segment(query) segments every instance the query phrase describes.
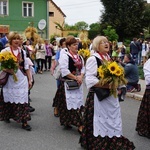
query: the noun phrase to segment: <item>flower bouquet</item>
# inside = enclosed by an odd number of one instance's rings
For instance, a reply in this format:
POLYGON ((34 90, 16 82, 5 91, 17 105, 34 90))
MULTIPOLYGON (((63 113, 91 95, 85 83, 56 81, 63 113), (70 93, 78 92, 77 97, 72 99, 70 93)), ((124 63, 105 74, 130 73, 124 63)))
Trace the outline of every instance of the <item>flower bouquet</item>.
POLYGON ((86 61, 90 56, 90 51, 87 49, 81 49, 78 51, 79 52, 77 53, 83 57, 85 64, 86 62, 86 61))
POLYGON ((0 66, 0 70, 11 69, 13 69, 14 73, 13 74, 13 78, 16 83, 18 81, 17 77, 15 73, 17 72, 18 67, 17 63, 17 59, 11 52, 7 51, 2 51, 0 54, 0 61, 1 65, 0 66))
POLYGON ((117 88, 121 85, 125 85, 127 84, 127 80, 124 77, 124 69, 118 64, 116 62, 104 61, 104 62, 98 69, 98 76, 100 79, 100 85, 102 86, 106 84, 109 84, 109 86, 111 94, 115 95, 113 96, 116 97, 117 97, 117 88))

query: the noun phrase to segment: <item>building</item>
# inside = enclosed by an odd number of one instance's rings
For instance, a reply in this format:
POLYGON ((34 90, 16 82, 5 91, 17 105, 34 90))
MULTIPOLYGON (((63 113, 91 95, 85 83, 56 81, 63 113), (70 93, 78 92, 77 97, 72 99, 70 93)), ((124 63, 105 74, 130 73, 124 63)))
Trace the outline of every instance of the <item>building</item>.
POLYGON ((20 33, 23 33, 25 29, 29 26, 32 26, 38 29, 38 33, 44 38, 48 38, 49 36, 49 18, 48 14, 49 4, 49 0, 27 0, 29 1, 21 0, 0 0, 0 32, 1 34, 6 33, 10 31, 16 31, 20 33))
POLYGON ((59 28, 55 23, 55 22, 59 23, 63 28, 63 26, 65 22, 65 18, 66 16, 63 12, 53 1, 54 0, 50 0, 49 3, 49 33, 50 37, 52 35, 57 35, 62 36, 63 32, 62 30, 59 30, 59 28))

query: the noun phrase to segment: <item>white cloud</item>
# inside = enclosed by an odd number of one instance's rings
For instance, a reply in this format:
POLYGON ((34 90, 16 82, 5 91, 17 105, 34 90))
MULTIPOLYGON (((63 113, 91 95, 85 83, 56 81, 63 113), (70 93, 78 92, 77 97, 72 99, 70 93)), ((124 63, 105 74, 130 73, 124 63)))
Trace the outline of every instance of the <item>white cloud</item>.
POLYGON ((66 16, 65 22, 69 24, 70 25, 72 25, 80 21, 84 21, 90 25, 92 23, 98 22, 101 15, 101 11, 103 10, 103 6, 101 4, 99 0, 64 0, 66 1, 60 0, 53 0, 56 4, 57 6, 61 8, 61 9, 64 13, 66 16))

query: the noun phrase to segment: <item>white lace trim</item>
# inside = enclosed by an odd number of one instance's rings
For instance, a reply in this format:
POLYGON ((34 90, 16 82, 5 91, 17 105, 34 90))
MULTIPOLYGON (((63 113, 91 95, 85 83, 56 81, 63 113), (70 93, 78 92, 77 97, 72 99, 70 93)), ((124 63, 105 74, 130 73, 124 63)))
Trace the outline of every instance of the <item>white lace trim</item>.
POLYGON ((93 121, 94 129, 93 133, 95 137, 99 136, 103 137, 107 136, 111 138, 114 136, 120 137, 122 134, 122 123, 121 116, 120 107, 119 103, 118 98, 114 98, 113 96, 110 96, 102 101, 101 102, 98 100, 96 95, 94 95, 94 117, 93 121))
POLYGON ((67 109, 70 110, 73 108, 74 109, 80 108, 80 107, 84 105, 83 96, 83 85, 81 85, 79 89, 73 90, 67 90, 66 87, 66 83, 64 83, 65 91, 66 99, 67 109))

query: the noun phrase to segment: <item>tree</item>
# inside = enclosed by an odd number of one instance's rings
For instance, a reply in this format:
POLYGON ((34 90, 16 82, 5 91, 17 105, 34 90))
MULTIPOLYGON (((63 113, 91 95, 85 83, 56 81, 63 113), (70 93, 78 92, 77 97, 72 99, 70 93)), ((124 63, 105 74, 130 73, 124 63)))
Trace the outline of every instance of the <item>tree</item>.
POLYGON ((76 29, 79 30, 86 30, 88 28, 88 24, 86 22, 82 21, 81 22, 77 22, 75 25, 76 29))
POLYGON ((89 33, 88 37, 89 35, 89 39, 94 39, 99 33, 100 35, 100 24, 98 23, 93 23, 88 27, 90 28, 88 32, 89 33))
POLYGON ((77 28, 73 25, 68 25, 66 22, 64 26, 65 30, 77 30, 77 28))
POLYGON ((115 28, 120 40, 122 41, 125 38, 134 36, 138 36, 143 30, 143 12, 145 8, 145 1, 143 0, 105 0, 101 0, 102 3, 105 9, 105 10, 102 14, 101 18, 101 22, 105 27, 105 24, 110 25, 114 28, 115 28))
POLYGON ((145 11, 143 12, 144 20, 145 30, 147 30, 147 34, 150 34, 150 5, 146 5, 145 11))
POLYGON ((103 31, 105 36, 107 36, 109 41, 114 41, 118 40, 118 36, 115 29, 111 29, 113 28, 110 26, 108 26, 106 30, 105 28, 103 31))
POLYGON ((93 23, 91 24, 90 24, 89 28, 91 29, 89 30, 98 31, 100 30, 100 24, 98 23, 93 23))

